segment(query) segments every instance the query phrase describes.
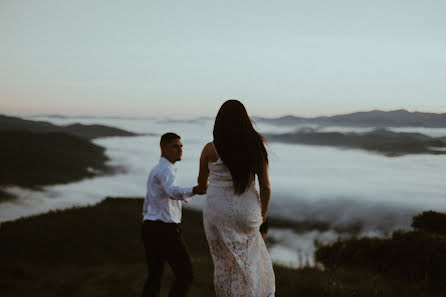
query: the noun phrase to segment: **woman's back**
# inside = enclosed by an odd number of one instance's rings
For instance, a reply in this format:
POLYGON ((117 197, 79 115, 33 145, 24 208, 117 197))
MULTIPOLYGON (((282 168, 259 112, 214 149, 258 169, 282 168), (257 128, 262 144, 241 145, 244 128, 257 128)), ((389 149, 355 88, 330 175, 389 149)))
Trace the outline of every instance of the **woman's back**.
POLYGON ((207 189, 206 201, 203 211, 203 218, 205 231, 214 263, 214 285, 217 297, 273 297, 275 290, 275 278, 271 260, 259 228, 262 222, 266 220, 270 194, 270 188, 268 174, 268 159, 263 136, 254 129, 246 110, 242 103, 236 100, 228 100, 221 107, 216 116, 213 133, 214 138, 213 142, 206 144, 200 158, 200 169, 198 179, 198 186, 204 193, 207 189), (257 175, 259 181, 260 197, 255 188, 255 179, 257 175))
POLYGON ((214 282, 217 296, 242 296, 247 297, 274 296, 275 287, 274 274, 267 249, 259 230, 262 221, 260 199, 253 183, 243 194, 235 194, 232 177, 230 172, 220 158, 216 161, 208 163, 209 173, 209 182, 203 214, 204 226, 214 264, 214 282))

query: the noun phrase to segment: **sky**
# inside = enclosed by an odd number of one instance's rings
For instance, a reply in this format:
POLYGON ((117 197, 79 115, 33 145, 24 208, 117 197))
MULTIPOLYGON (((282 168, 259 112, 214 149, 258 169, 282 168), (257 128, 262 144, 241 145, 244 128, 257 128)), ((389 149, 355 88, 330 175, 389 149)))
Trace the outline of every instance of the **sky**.
POLYGON ((0 0, 0 114, 36 114, 193 117, 198 116, 214 116, 223 102, 231 97, 241 100, 251 115, 273 117, 291 114, 303 116, 329 115, 373 109, 390 110, 403 108, 411 111, 446 112, 446 0, 387 0, 365 1, 361 0, 223 1, 196 0, 180 1, 142 1, 116 0, 110 1, 0 0))

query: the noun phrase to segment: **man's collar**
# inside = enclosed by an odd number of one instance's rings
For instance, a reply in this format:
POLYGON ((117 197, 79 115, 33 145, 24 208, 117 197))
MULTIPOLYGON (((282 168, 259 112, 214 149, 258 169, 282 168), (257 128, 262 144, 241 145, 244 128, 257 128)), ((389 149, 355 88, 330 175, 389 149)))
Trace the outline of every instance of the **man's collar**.
POLYGON ((160 160, 160 162, 167 163, 172 166, 174 166, 174 164, 173 164, 166 158, 162 156, 160 160))

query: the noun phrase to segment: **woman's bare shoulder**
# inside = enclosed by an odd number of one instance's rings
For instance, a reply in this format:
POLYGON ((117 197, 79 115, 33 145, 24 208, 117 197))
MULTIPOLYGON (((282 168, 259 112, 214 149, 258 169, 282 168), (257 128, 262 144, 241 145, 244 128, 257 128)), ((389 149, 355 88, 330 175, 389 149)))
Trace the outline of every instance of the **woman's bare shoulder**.
POLYGON ((206 155, 209 162, 215 162, 217 161, 219 157, 217 153, 213 144, 213 142, 210 142, 206 144, 203 149, 203 153, 206 155))

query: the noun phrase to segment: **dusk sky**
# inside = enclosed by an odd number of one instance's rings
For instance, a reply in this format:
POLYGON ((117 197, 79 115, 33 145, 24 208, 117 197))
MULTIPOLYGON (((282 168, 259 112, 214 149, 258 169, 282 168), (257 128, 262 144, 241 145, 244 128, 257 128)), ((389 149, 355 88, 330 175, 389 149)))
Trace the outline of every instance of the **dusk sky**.
POLYGON ((413 111, 446 112, 446 0, 392 0, 380 1, 345 0, 241 1, 151 1, 115 1, 0 0, 0 114, 39 114, 191 117, 198 116, 213 116, 225 99, 236 98, 244 102, 250 114, 269 117, 291 114, 304 116, 327 115, 373 109, 391 110, 404 108, 413 111))

